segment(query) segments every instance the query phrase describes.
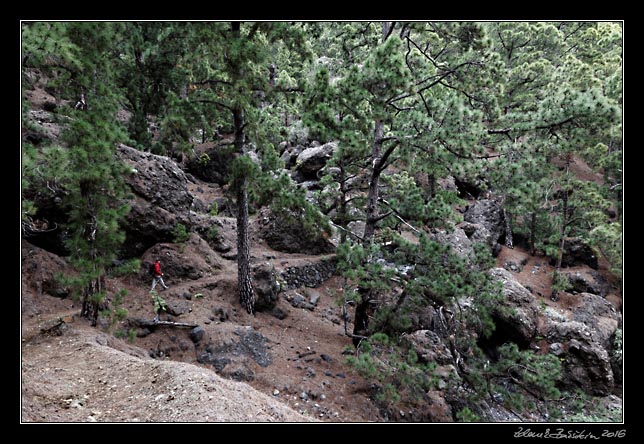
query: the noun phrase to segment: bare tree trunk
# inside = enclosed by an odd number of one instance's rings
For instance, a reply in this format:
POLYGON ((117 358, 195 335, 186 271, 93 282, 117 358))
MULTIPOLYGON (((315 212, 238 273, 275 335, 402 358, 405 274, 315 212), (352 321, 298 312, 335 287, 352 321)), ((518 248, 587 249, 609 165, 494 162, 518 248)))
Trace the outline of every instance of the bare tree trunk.
POLYGON ((245 182, 245 178, 238 184, 237 191, 237 204, 238 208, 237 219, 237 241, 238 255, 237 259, 238 271, 238 285, 240 301, 241 305, 246 308, 247 312, 251 314, 255 314, 255 298, 251 279, 250 258, 250 250, 248 232, 248 200, 245 182))
MULTIPOLYGON (((565 250, 566 229, 568 222, 568 199, 571 192, 568 188, 565 188, 561 191, 562 195, 562 220, 560 232, 560 244, 557 261, 553 277, 553 284, 557 284, 560 271, 562 266, 564 250, 565 250)), ((551 298, 554 302, 558 300, 558 289, 556 286, 552 289, 551 298)), ((565 174, 568 175, 571 160, 571 156, 567 155, 566 161, 565 174)))
POLYGON ((382 147, 383 123, 379 118, 375 122, 373 150, 372 151, 372 169, 369 184, 367 199, 366 216, 365 227, 363 237, 365 244, 371 243, 375 233, 375 227, 378 220, 379 179, 381 172, 377 165, 380 159, 381 147, 382 147))
POLYGON ((535 245, 536 227, 536 216, 537 218, 536 212, 532 212, 531 216, 530 227, 530 253, 533 257, 534 256, 536 251, 535 245))
POLYGON ((510 217, 506 210, 504 208, 503 211, 503 215, 505 223, 505 245, 509 248, 513 249, 513 239, 511 223, 510 217))
MULTIPOLYGON (((238 287, 240 303, 251 314, 255 314, 255 299, 251 277, 250 256, 250 249, 248 231, 248 207, 247 178, 244 171, 239 171, 240 177, 234 177, 234 184, 237 200, 237 243, 238 287)), ((234 145, 238 156, 245 156, 245 136, 244 132, 245 122, 243 109, 238 104, 233 108, 234 145)), ((240 81, 243 75, 241 68, 240 61, 234 60, 232 68, 235 83, 240 81)), ((231 22, 231 31, 235 39, 240 39, 240 22, 231 22)))

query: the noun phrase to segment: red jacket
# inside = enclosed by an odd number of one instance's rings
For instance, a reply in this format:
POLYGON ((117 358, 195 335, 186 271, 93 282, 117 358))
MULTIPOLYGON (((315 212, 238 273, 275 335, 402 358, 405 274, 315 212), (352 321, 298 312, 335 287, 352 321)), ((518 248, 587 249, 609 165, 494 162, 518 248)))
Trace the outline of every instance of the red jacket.
POLYGON ((159 260, 154 263, 154 271, 156 276, 162 276, 162 272, 161 272, 159 260))

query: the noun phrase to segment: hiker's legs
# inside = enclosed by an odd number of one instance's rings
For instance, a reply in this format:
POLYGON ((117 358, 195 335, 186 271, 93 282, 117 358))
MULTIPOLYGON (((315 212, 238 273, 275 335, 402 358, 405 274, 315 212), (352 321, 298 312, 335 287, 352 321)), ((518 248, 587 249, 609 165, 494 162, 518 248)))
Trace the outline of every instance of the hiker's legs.
POLYGON ((160 282, 164 289, 167 289, 168 288, 164 282, 161 276, 160 276, 157 278, 159 282, 160 282))
POLYGON ((153 279, 151 290, 152 292, 155 288, 157 283, 157 279, 159 278, 155 277, 153 279))

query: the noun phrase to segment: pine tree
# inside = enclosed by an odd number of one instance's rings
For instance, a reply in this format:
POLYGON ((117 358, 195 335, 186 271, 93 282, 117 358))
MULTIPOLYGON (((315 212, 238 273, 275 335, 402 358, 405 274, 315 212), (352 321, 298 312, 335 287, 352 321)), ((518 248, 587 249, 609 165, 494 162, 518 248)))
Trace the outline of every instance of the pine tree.
POLYGON ((70 252, 70 261, 79 274, 69 279, 82 302, 81 315, 95 325, 101 309, 107 305, 105 282, 107 269, 116 257, 124 238, 120 224, 128 210, 125 200, 127 189, 123 179, 126 169, 115 156, 116 143, 126 137, 115 119, 119 104, 114 93, 114 79, 108 57, 117 28, 111 24, 87 23, 69 23, 66 30, 67 37, 79 48, 78 60, 80 69, 72 73, 73 85, 77 87, 77 95, 83 93, 86 99, 87 108, 70 110, 69 123, 63 135, 63 139, 68 149, 69 170, 65 178, 67 192, 66 205, 69 210, 68 236, 66 245, 70 252))

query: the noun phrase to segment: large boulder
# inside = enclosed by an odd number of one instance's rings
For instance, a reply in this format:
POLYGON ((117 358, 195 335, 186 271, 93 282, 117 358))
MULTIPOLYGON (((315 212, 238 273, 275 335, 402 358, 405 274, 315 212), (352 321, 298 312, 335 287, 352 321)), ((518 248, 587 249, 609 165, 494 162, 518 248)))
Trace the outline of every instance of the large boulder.
MULTIPOLYGON (((564 245, 564 251, 562 259, 562 267, 570 267, 578 265, 587 265, 597 271, 598 265, 598 259, 591 247, 578 238, 574 238, 570 239, 567 239, 564 245)), ((556 259, 551 259, 551 265, 555 265, 556 259)))
POLYGON ((253 277, 253 286, 256 297, 255 309, 258 311, 268 311, 274 309, 278 300, 278 296, 281 289, 277 279, 277 274, 273 265, 269 263, 264 263, 255 266, 252 271, 253 277))
POLYGON ((222 267, 220 258, 203 239, 193 233, 185 244, 163 243, 158 243, 144 253, 141 259, 141 266, 140 276, 143 281, 151 281, 148 269, 155 259, 161 259, 161 268, 165 275, 164 280, 170 288, 174 282, 187 279, 195 280, 217 272, 222 267))
POLYGON ((610 287, 604 278, 597 272, 593 270, 582 269, 573 271, 564 269, 560 273, 567 278, 571 286, 571 291, 575 293, 590 293, 604 297, 608 294, 610 287))
POLYGON ((254 370, 258 367, 266 367, 272 363, 272 358, 269 352, 269 339, 251 327, 239 327, 232 324, 218 324, 216 330, 207 330, 201 339, 197 351, 197 361, 202 364, 209 365, 221 376, 240 381, 250 381, 254 379, 254 370))
POLYGON ((498 243, 501 238, 505 233, 505 228, 503 212, 501 207, 495 200, 479 200, 467 208, 464 214, 464 221, 474 224, 478 224, 484 227, 490 233, 485 235, 484 239, 486 243, 493 247, 498 243))
POLYGON ((135 194, 141 197, 155 207, 162 208, 174 214, 189 212, 194 198, 187 188, 188 179, 185 174, 172 159, 137 150, 120 143, 118 147, 119 157, 131 167, 131 174, 126 176, 126 181, 130 186, 135 194))
POLYGON ((405 336, 405 339, 410 343, 412 350, 414 350, 421 362, 428 363, 434 362, 439 365, 448 365, 453 364, 453 358, 451 352, 440 337, 434 332, 430 330, 419 330, 405 336))
POLYGON ((597 295, 588 293, 583 293, 577 296, 579 297, 578 302, 571 308, 573 321, 580 322, 590 328, 592 339, 606 349, 611 349, 614 336, 616 330, 621 327, 622 320, 622 316, 617 312, 612 304, 603 298, 597 295))
POLYGON ((155 244, 161 242, 170 242, 174 240, 173 230, 180 222, 189 229, 190 223, 190 211, 193 201, 193 197, 187 186, 188 178, 172 159, 140 151, 122 144, 118 148, 118 155, 130 168, 131 174, 126 176, 126 181, 134 193, 134 197, 130 202, 131 209, 127 216, 124 226, 126 235, 126 239, 121 252, 122 257, 138 257, 155 244))
POLYGON ((616 384, 621 383, 621 374, 614 374, 614 340, 617 329, 621 327, 622 317, 611 304, 600 296, 588 293, 583 293, 576 296, 574 301, 569 310, 556 316, 549 314, 546 318, 546 338, 549 343, 549 352, 560 356, 563 360, 563 368, 564 372, 563 383, 568 387, 577 387, 592 395, 604 395, 609 394, 616 384))
POLYGON ((206 150, 201 154, 189 160, 186 164, 187 171, 203 181, 215 183, 220 185, 224 185, 228 183, 230 179, 232 161, 235 155, 233 147, 221 146, 215 146, 206 150))
POLYGON ((462 228, 457 227, 450 231, 442 230, 434 230, 430 235, 431 239, 443 245, 449 245, 454 253, 460 257, 467 260, 469 262, 474 254, 473 243, 462 228))
POLYGON ((320 146, 311 147, 304 150, 297 156, 295 166, 297 177, 303 179, 297 181, 313 180, 317 180, 317 172, 325 166, 337 148, 337 143, 331 142, 320 146))
POLYGON ((580 388, 585 392, 592 395, 606 395, 610 393, 615 384, 611 363, 611 358, 607 350, 594 340, 591 328, 580 322, 574 321, 551 323, 547 329, 547 338, 550 343, 549 351, 560 356, 563 361, 563 384, 568 388, 580 388))
POLYGON ((269 209, 263 209, 257 219, 258 229, 260 237, 265 240, 270 247, 275 250, 288 253, 302 253, 316 255, 330 253, 334 251, 335 247, 324 232, 320 231, 313 231, 305 226, 300 216, 295 214, 275 214, 269 209))
POLYGON ((510 272, 502 268, 496 268, 489 271, 493 279, 501 283, 504 298, 502 303, 495 309, 493 315, 498 329, 503 329, 506 336, 521 344, 529 344, 536 335, 538 323, 538 307, 535 299, 531 292, 518 282, 510 272))

